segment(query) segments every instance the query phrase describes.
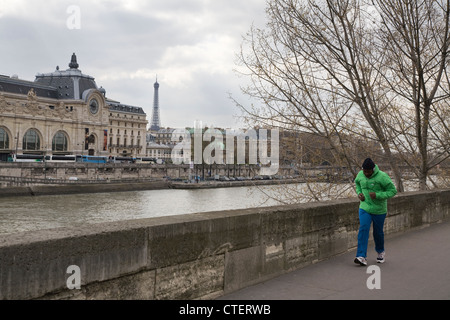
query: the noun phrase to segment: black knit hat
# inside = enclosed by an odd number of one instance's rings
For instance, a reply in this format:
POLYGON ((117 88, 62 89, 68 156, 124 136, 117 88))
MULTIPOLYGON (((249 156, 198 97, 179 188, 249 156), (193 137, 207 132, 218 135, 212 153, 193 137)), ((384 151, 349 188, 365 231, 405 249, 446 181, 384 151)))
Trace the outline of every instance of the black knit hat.
POLYGON ((364 169, 369 170, 374 169, 375 165, 375 163, 371 160, 373 159, 368 158, 366 159, 365 159, 363 164, 362 167, 364 169))

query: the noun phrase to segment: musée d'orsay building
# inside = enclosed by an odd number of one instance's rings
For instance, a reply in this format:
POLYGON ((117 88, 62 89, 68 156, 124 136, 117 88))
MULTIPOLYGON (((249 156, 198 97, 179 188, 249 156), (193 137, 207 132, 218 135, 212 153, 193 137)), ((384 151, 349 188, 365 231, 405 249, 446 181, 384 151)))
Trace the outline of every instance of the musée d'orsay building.
POLYGON ((102 87, 98 88, 94 78, 82 73, 77 62, 77 58, 74 52, 68 69, 62 72, 58 66, 54 72, 43 74, 37 74, 34 82, 20 79, 16 76, 11 77, 0 75, 0 161, 7 161, 8 155, 15 154, 70 155, 122 156, 144 157, 146 152, 146 137, 148 120, 142 108, 122 104, 106 97, 106 92, 102 87))

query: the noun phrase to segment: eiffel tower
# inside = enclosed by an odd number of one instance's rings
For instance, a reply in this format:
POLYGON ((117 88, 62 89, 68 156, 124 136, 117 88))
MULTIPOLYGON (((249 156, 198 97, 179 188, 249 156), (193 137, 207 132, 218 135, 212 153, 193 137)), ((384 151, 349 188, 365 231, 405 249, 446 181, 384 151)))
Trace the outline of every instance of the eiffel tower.
POLYGON ((156 77, 156 81, 154 85, 154 97, 153 108, 151 124, 150 130, 153 131, 159 131, 161 126, 160 118, 159 103, 159 91, 158 93, 159 88, 159 84, 156 77))

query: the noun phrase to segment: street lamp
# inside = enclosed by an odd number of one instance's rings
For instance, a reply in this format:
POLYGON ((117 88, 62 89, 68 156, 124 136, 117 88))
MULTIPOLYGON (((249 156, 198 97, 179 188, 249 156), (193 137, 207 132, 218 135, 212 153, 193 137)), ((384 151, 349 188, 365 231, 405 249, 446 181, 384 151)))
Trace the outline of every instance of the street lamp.
POLYGON ((43 158, 44 164, 44 178, 46 181, 46 164, 47 160, 46 162, 47 149, 47 145, 45 145, 44 148, 44 160, 43 158))
POLYGON ((15 154, 17 158, 18 145, 19 135, 19 130, 17 133, 17 136, 15 137, 16 143, 15 154))

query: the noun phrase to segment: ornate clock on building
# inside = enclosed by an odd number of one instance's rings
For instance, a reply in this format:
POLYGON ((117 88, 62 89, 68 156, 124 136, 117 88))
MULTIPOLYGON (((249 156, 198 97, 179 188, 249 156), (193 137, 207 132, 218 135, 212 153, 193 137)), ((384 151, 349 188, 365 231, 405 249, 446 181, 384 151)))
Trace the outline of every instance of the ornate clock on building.
POLYGON ((89 103, 90 111, 94 115, 98 113, 99 109, 99 105, 98 101, 94 98, 95 99, 91 99, 89 103))

